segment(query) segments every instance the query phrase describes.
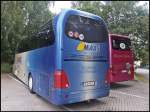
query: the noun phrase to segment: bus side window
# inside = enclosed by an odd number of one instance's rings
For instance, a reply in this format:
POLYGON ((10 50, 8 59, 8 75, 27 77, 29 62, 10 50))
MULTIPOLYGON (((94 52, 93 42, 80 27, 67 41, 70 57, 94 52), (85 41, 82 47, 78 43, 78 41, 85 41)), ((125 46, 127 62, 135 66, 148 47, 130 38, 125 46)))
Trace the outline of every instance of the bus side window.
POLYGON ((114 39, 112 40, 113 44, 113 48, 115 49, 119 49, 119 42, 116 40, 114 39))
POLYGON ((52 45, 54 42, 54 35, 53 31, 46 30, 48 31, 44 31, 41 35, 37 37, 37 48, 46 47, 52 45))
POLYGON ((30 45, 29 50, 33 50, 37 48, 37 38, 33 37, 31 37, 28 41, 28 43, 29 47, 30 45))
POLYGON ((19 44, 17 48, 17 52, 19 53, 28 51, 40 48, 49 46, 53 44, 55 40, 54 30, 53 32, 52 28, 53 29, 51 24, 53 23, 47 23, 47 25, 42 28, 39 32, 35 34, 31 37, 23 39, 19 44))

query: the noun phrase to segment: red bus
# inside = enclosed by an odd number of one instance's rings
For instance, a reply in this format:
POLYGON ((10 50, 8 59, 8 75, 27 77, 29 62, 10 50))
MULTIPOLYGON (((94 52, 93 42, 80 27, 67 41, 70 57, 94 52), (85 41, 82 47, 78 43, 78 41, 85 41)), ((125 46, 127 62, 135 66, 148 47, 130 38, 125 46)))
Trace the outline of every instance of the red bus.
POLYGON ((128 36, 119 35, 115 34, 109 34, 109 64, 110 62, 109 67, 109 71, 108 80, 110 83, 117 82, 125 81, 129 80, 133 80, 134 78, 134 60, 133 53, 131 49, 131 42, 129 38, 128 37, 128 36))

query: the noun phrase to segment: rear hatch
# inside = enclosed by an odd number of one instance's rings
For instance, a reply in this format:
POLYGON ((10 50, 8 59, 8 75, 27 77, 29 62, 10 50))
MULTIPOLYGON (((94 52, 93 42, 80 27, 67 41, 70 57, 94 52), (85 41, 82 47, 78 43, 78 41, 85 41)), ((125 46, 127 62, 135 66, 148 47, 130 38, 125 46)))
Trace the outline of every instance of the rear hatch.
MULTIPOLYGON (((102 49, 99 50, 104 52, 97 52, 96 54, 96 51, 85 51, 87 50, 80 52, 76 51, 76 46, 77 46, 81 43, 80 42, 74 43, 67 45, 65 48, 68 46, 68 48, 69 49, 64 49, 64 51, 63 68, 68 77, 69 84, 72 90, 74 91, 81 90, 94 89, 99 88, 102 86, 104 86, 105 76, 108 67, 107 52, 106 47, 103 43, 103 45, 98 44, 93 46, 98 46, 102 49), (75 44, 76 44, 78 45, 74 45, 75 44)), ((92 46, 92 44, 88 44, 86 45, 92 46)))
POLYGON ((84 23, 80 23, 80 21, 73 25, 72 26, 72 22, 74 18, 74 21, 78 20, 78 17, 72 17, 71 15, 71 23, 68 19, 68 23, 66 25, 65 34, 63 40, 63 69, 65 72, 67 76, 69 84, 69 88, 67 88, 71 91, 77 91, 101 88, 105 86, 105 77, 108 67, 108 45, 106 39, 107 41, 107 31, 104 26, 103 30, 100 26, 103 24, 96 22, 98 23, 94 23, 92 19, 87 20, 89 19, 80 16, 80 19, 85 20, 84 23), (86 20, 91 21, 91 23, 85 25, 86 21, 86 20), (98 26, 93 26, 95 25, 100 25, 98 26), (87 27, 85 26, 88 25, 87 27))
POLYGON ((119 37, 115 38, 112 38, 112 75, 114 76, 114 80, 118 81, 121 80, 119 81, 124 80, 128 80, 133 78, 133 54, 130 48, 131 47, 131 43, 129 39, 127 38, 120 38, 122 37, 118 38, 119 37))
POLYGON ((114 53, 114 55, 112 57, 112 61, 113 65, 112 63, 113 71, 114 76, 115 74, 118 75, 120 74, 122 76, 127 76, 131 75, 131 69, 129 68, 133 67, 133 61, 132 57, 131 59, 132 55, 131 53, 126 51, 127 52, 123 51, 125 52, 120 52, 114 53))

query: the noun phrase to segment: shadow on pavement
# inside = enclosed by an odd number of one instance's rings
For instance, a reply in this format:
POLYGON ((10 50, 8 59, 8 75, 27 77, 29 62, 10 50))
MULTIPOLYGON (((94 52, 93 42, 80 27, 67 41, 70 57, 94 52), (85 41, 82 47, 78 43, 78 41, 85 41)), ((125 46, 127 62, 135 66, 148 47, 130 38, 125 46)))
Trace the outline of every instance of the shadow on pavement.
POLYGON ((96 99, 92 99, 92 100, 89 101, 91 102, 86 101, 80 102, 69 104, 63 105, 65 106, 72 109, 81 108, 82 107, 83 108, 87 108, 85 109, 89 110, 87 109, 95 106, 98 106, 104 104, 106 104, 106 102, 96 99))
POLYGON ((58 106, 51 103, 50 103, 46 100, 40 96, 36 94, 36 95, 38 98, 42 98, 40 99, 42 100, 46 103, 51 105, 51 106, 55 107, 69 111, 72 111, 80 109, 82 110, 83 109, 89 110, 88 109, 102 105, 106 105, 106 102, 98 99, 91 99, 89 102, 87 101, 78 102, 69 104, 62 105, 58 106))
POLYGON ((113 89, 126 88, 133 86, 131 85, 123 84, 115 83, 111 83, 110 88, 113 89))

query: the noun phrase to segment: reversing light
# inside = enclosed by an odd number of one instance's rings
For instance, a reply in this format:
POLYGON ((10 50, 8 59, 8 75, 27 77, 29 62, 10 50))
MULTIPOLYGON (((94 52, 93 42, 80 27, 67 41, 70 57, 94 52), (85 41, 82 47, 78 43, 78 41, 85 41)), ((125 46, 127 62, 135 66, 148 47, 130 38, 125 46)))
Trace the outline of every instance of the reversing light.
POLYGON ((67 85, 66 83, 66 87, 69 87, 68 83, 67 85))

